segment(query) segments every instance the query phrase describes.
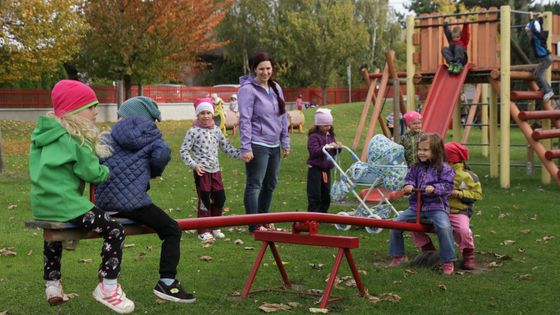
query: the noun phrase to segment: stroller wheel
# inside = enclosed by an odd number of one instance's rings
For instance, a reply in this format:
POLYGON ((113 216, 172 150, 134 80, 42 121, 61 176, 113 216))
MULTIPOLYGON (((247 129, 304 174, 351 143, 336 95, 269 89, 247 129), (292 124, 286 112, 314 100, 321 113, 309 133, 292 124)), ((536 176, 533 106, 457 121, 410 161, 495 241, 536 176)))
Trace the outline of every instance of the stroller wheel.
MULTIPOLYGON (((379 227, 375 227, 367 226, 365 228, 368 233, 372 234, 376 234, 380 233, 383 229, 379 227)), ((375 214, 371 213, 368 217, 368 218, 377 219, 382 219, 381 217, 375 214)))
MULTIPOLYGON (((352 225, 342 224, 335 224, 335 228, 339 230, 347 231, 351 229, 352 225)), ((349 216, 350 216, 350 213, 342 211, 338 213, 338 215, 349 216)))

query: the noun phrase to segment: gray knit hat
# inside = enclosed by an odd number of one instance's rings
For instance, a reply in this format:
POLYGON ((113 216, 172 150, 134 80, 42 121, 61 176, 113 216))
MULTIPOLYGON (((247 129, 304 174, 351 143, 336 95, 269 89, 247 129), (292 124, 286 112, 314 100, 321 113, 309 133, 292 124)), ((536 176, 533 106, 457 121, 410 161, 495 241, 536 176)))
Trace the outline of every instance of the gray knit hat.
POLYGON ((124 118, 129 117, 138 116, 146 118, 152 121, 161 121, 161 113, 156 102, 152 99, 148 97, 142 96, 137 96, 127 100, 119 107, 118 112, 119 115, 124 118))

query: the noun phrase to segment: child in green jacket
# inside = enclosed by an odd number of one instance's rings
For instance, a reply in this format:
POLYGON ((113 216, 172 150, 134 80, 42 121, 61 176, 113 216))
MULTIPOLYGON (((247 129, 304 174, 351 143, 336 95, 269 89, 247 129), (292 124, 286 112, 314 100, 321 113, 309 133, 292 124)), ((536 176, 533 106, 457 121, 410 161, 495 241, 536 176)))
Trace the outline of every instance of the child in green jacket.
MULTIPOLYGON (((54 85, 51 96, 55 111, 39 118, 32 134, 29 165, 31 184, 31 202, 34 219, 61 222, 68 222, 88 231, 94 231, 103 237, 104 241, 101 253, 102 261, 98 272, 102 279, 93 292, 93 297, 101 303, 119 313, 131 313, 134 309, 134 303, 128 299, 117 281, 120 270, 124 232, 123 226, 93 205, 83 194, 86 183, 98 184, 110 177, 108 168, 100 164, 98 157, 108 155, 108 148, 99 144, 99 130, 95 127, 97 99, 94 90, 79 81, 63 80, 54 85)), ((68 297, 64 294, 61 283, 61 267, 62 245, 60 241, 48 242, 44 241, 44 280, 46 280, 46 294, 49 305, 57 305, 68 301, 68 297)))

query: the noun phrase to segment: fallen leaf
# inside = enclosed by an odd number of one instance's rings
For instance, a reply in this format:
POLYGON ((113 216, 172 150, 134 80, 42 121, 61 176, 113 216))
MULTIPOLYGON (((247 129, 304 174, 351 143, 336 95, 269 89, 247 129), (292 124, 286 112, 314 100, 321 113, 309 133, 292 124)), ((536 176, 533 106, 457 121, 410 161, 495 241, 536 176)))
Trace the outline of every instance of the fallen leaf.
POLYGON ((323 268, 324 264, 318 263, 310 263, 309 265, 312 269, 316 269, 321 270, 323 268))
POLYGON ((439 289, 443 291, 447 291, 447 287, 443 284, 441 282, 438 286, 439 289))
POLYGON ((247 246, 243 248, 246 250, 252 250, 256 249, 253 247, 247 246))
POLYGON ((7 209, 10 210, 14 209, 18 207, 18 205, 14 204, 10 204, 7 209))
POLYGON ((301 304, 297 302, 288 302, 287 304, 292 307, 294 308, 297 307, 301 306, 301 304))
POLYGON ((33 252, 33 250, 30 250, 27 254, 27 256, 31 256, 33 252))
POLYGON ((209 261, 213 260, 213 257, 209 256, 208 256, 204 255, 206 256, 201 256, 200 255, 199 260, 208 262, 209 261))
POLYGON ((496 261, 493 261, 489 263, 488 266, 488 267, 493 268, 501 267, 503 264, 495 262, 496 261))
POLYGON ((510 260, 512 259, 511 256, 507 255, 508 254, 503 255, 497 254, 499 253, 494 253, 494 255, 497 259, 502 260, 510 260))
POLYGON ((149 253, 150 252, 153 250, 153 246, 150 245, 146 247, 146 249, 149 253))
POLYGON ((8 248, 1 248, 0 251, 0 256, 15 256, 18 254, 14 251, 12 250, 15 248, 11 247, 6 247, 8 248))
POLYGON ((535 221, 537 220, 537 214, 534 215, 528 219, 535 221))
POLYGON ((490 233, 495 235, 496 233, 496 231, 492 230, 490 230, 490 233))
POLYGON ((241 293, 238 291, 234 291, 229 295, 231 296, 238 297, 236 296, 241 296, 241 293))
POLYGON ((359 270, 358 272, 364 275, 367 275, 368 274, 366 270, 359 270))
POLYGON ((319 289, 308 289, 306 292, 310 294, 317 294, 319 295, 323 293, 323 290, 319 289))
POLYGON ((124 248, 130 248, 135 247, 135 244, 131 243, 133 244, 124 244, 124 248))
POLYGON ((69 293, 65 295, 70 299, 71 299, 75 298, 79 296, 79 294, 75 293, 69 293))
POLYGON ((146 253, 142 252, 141 252, 134 258, 136 262, 137 261, 144 259, 144 258, 146 255, 146 253))
POLYGON ((15 218, 15 217, 12 216, 8 218, 8 222, 13 222, 15 218))
POLYGON ((379 295, 379 296, 381 300, 388 301, 394 303, 399 302, 401 298, 399 295, 392 293, 383 293, 379 295))
POLYGON ((242 245, 244 244, 243 240, 239 239, 235 239, 233 243, 236 245, 242 245))
POLYGON ((264 303, 263 305, 259 306, 259 309, 267 313, 290 310, 292 308, 289 306, 284 304, 268 303, 264 303))
POLYGON ((508 246, 513 244, 517 242, 513 240, 504 240, 503 243, 503 245, 508 246))
POLYGON ((83 258, 78 260, 80 261, 78 262, 83 263, 92 263, 93 261, 93 259, 89 258, 83 258))
POLYGON ((555 238, 554 236, 544 236, 543 239, 545 242, 551 240, 555 238))
POLYGON ((309 312, 313 314, 328 314, 328 309, 324 308, 309 308, 309 312))
POLYGON ((518 247, 517 250, 517 252, 522 253, 526 252, 525 251, 525 249, 520 247, 518 247))
POLYGON ((373 303, 374 304, 376 304, 381 301, 381 299, 375 296, 371 295, 367 294, 369 295, 366 295, 367 300, 373 303))
POLYGON ((530 233, 532 231, 529 229, 524 229, 519 231, 521 232, 519 233, 526 235, 530 233))
POLYGON ((524 274, 520 275, 516 275, 513 277, 519 280, 529 280, 529 281, 533 279, 532 275, 530 274, 524 274))
POLYGON ((166 301, 162 299, 156 298, 155 303, 159 305, 166 303, 166 301))
POLYGON ((405 269, 405 272, 411 274, 416 274, 416 271, 411 269, 405 269))

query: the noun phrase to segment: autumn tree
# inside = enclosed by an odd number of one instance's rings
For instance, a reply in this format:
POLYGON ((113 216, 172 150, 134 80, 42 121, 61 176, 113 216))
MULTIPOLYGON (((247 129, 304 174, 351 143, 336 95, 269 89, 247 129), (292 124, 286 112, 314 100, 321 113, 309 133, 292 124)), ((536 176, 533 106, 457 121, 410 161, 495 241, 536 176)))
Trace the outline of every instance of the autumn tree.
POLYGON ((25 1, 0 1, 0 86, 8 86, 13 82, 21 80, 38 81, 44 73, 58 71, 62 63, 71 59, 80 49, 80 40, 87 27, 80 12, 80 0, 27 0, 25 1))
POLYGON ((214 29, 223 19, 233 0, 216 1, 210 0, 181 0, 159 1, 125 0, 98 0, 89 2, 86 7, 86 18, 91 27, 85 40, 85 50, 80 59, 78 64, 93 77, 111 80, 123 80, 125 87, 125 98, 131 97, 131 85, 155 82, 168 79, 179 79, 195 67, 200 65, 197 58, 200 54, 221 46, 228 42, 216 42, 214 29))

